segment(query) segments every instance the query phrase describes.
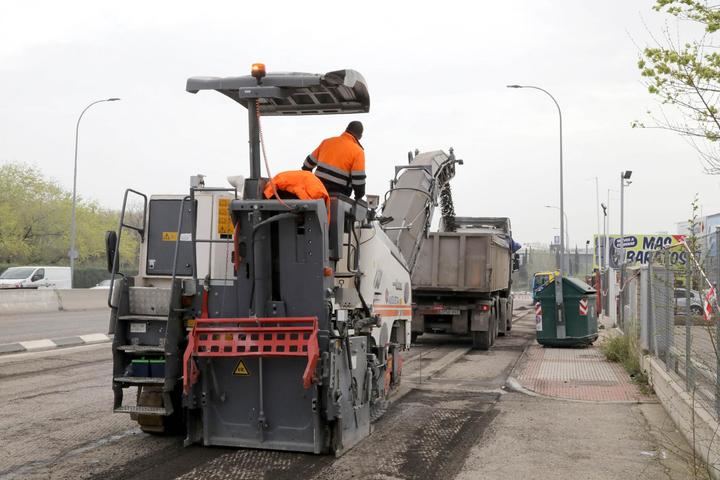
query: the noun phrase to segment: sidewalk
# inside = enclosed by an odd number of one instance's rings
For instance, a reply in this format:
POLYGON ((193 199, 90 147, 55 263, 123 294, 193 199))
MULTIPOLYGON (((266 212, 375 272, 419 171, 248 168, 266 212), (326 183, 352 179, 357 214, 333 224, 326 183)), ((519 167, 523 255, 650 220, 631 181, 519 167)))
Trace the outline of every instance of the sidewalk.
MULTIPOLYGON (((597 346, 586 348, 546 348, 536 344, 529 346, 516 373, 518 382, 527 390, 549 397, 573 400, 612 402, 639 402, 652 403, 657 401, 653 397, 642 393, 641 389, 632 380, 620 364, 608 362, 603 354, 597 346)), ((603 340, 599 339, 596 344, 603 340)))
MULTIPOLYGON (((533 340, 511 373, 508 385, 517 389, 505 394, 497 404, 498 414, 490 427, 491 433, 474 447, 458 478, 464 480, 507 478, 540 479, 671 479, 706 478, 702 470, 696 478, 693 473, 691 449, 653 394, 644 395, 621 366, 607 362, 597 346, 577 349, 544 348, 533 340)), ((531 318, 526 318, 516 326, 521 332, 532 331, 531 318)))

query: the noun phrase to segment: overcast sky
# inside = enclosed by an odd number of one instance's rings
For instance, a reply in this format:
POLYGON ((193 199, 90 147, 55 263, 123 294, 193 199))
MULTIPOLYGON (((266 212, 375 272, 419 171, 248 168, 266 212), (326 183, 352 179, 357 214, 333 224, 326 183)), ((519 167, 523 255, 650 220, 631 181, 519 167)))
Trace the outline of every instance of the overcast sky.
MULTIPOLYGON (((263 61, 269 70, 320 72, 352 67, 362 73, 370 86, 371 110, 366 115, 265 119, 263 126, 272 171, 296 169, 324 137, 339 134, 353 117, 364 122, 369 193, 384 193, 396 164, 406 163, 408 150, 454 149, 465 160, 453 183, 456 212, 470 216, 510 216, 518 241, 548 243, 557 232, 558 212, 543 205, 558 205, 558 117, 551 100, 538 91, 505 89, 508 83, 534 84, 549 90, 559 100, 564 116, 565 198, 571 245, 583 246, 596 230, 595 176, 599 177, 600 201, 605 202, 608 188, 619 189, 619 171, 633 169, 633 183, 626 193, 626 231, 640 233, 673 232, 675 222, 688 219, 693 194, 700 193, 704 213, 720 212, 720 178, 704 175, 696 152, 676 135, 665 131, 631 129, 631 121, 646 119, 645 112, 656 105, 640 81, 636 64, 639 50, 660 27, 666 16, 651 11, 651 0, 467 2, 329 2, 33 1, 5 0, 0 18, 0 163, 25 161, 71 190, 75 122, 81 110, 92 100, 116 96, 123 101, 96 105, 84 116, 80 134, 78 192, 108 207, 119 208, 124 189, 129 186, 148 193, 186 193, 191 174, 208 174, 207 184, 225 185, 225 176, 248 173, 246 110, 215 92, 185 93, 185 80, 191 76, 224 76, 248 74, 251 63, 263 61)), ((610 207, 613 233, 619 231, 619 193, 611 192, 610 207)))

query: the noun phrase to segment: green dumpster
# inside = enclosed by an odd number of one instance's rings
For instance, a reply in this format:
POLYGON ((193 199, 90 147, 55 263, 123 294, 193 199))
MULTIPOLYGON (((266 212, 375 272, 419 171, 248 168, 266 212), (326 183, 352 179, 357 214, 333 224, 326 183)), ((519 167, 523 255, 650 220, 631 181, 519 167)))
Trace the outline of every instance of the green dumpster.
POLYGON ((556 311, 556 303, 555 294, 556 280, 547 284, 538 293, 535 305, 536 321, 536 338, 538 343, 545 346, 576 346, 591 345, 598 337, 598 332, 596 302, 596 290, 589 285, 577 279, 563 277, 563 293, 565 313, 565 325, 559 324, 556 311))

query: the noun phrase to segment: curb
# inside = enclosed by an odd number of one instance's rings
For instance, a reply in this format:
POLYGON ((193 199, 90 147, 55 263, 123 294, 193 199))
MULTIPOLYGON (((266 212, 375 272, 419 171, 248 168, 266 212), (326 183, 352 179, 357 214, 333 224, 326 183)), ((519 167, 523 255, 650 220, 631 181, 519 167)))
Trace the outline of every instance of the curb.
POLYGON ((52 339, 46 339, 17 342, 5 344, 0 344, 0 355, 7 354, 50 350, 60 348, 71 347, 110 342, 113 336, 99 333, 90 334, 52 339))

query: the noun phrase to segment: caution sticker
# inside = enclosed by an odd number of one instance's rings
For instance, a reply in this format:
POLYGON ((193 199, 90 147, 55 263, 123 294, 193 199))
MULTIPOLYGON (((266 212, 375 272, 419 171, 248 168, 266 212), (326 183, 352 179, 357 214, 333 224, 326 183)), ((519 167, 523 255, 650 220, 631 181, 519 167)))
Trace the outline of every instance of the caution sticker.
POLYGON ((217 231, 219 235, 232 235, 234 232, 232 221, 230 213, 230 198, 222 198, 218 200, 218 220, 217 231))
POLYGON ((588 312, 588 299, 585 297, 581 298, 581 299, 579 303, 579 315, 583 316, 587 316, 588 312))
MULTIPOLYGON (((167 232, 162 232, 162 240, 167 241, 176 242, 178 237, 178 232, 169 231, 167 232)), ((180 234, 180 242, 192 242, 192 233, 187 232, 180 234)))
POLYGON ((249 376, 250 374, 249 370, 248 370, 243 361, 244 360, 239 360, 239 361, 233 372, 234 377, 235 376, 249 376))

